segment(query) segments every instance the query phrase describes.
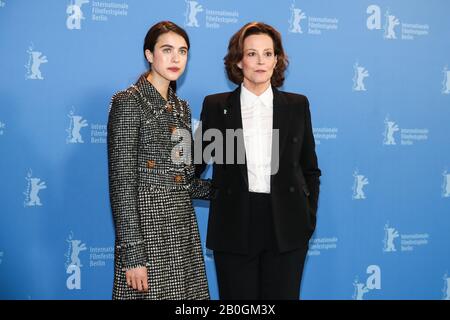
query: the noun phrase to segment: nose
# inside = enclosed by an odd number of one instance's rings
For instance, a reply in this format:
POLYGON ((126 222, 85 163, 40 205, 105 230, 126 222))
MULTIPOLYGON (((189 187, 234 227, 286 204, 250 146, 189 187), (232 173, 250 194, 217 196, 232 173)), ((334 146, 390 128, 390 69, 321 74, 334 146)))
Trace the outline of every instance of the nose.
POLYGON ((264 64, 264 57, 260 55, 258 55, 258 58, 257 63, 260 65, 264 64))
POLYGON ((179 54, 176 52, 174 52, 172 56, 172 62, 177 63, 179 62, 179 54))

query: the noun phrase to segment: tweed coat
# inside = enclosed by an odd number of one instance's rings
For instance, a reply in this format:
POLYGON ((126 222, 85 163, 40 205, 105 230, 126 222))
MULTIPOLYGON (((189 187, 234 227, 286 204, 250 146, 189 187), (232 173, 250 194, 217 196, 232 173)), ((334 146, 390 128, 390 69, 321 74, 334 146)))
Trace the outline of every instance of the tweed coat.
POLYGON ((191 113, 187 102, 179 98, 170 87, 167 102, 159 93, 143 74, 133 86, 114 95, 111 102, 108 120, 108 162, 110 199, 115 228, 115 260, 113 292, 113 299, 209 299, 209 294, 199 233, 191 198, 208 199, 211 195, 211 186, 209 181, 195 178, 193 165, 179 160, 186 159, 192 140, 177 136, 179 128, 191 131, 191 113), (143 294, 127 286, 125 274, 126 270, 141 266, 147 266, 149 291, 143 294))

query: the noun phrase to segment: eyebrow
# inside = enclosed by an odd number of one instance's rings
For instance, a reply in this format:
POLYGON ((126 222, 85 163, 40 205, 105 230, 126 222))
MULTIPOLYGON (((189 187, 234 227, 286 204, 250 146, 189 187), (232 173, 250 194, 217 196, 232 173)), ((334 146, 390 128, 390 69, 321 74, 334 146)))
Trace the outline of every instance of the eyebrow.
MULTIPOLYGON (((250 52, 248 51, 255 52, 258 50, 254 49, 245 49, 244 52, 250 52)), ((275 49, 264 49, 263 52, 269 52, 267 51, 275 52, 275 49)))
MULTIPOLYGON (((258 51, 256 49, 250 48, 248 49, 245 50, 247 51, 258 51)), ((267 48, 265 49, 263 50, 265 51, 274 50, 274 48, 267 48)))
MULTIPOLYGON (((160 48, 165 48, 163 47, 170 48, 174 48, 174 46, 167 44, 162 45, 160 48)), ((183 46, 181 47, 180 48, 180 49, 184 49, 188 50, 188 48, 184 46, 183 46)))

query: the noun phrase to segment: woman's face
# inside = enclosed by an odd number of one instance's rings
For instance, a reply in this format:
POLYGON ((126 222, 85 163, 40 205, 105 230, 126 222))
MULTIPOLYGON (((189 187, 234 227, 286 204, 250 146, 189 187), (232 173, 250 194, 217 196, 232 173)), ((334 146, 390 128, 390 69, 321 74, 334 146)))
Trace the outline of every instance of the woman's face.
POLYGON ((155 77, 161 77, 168 81, 176 81, 184 71, 187 63, 188 51, 187 43, 183 37, 173 32, 169 32, 159 36, 155 45, 153 53, 149 50, 145 52, 148 61, 152 64, 151 71, 155 77))
POLYGON ((251 35, 245 38, 243 45, 243 59, 236 65, 243 71, 244 81, 244 85, 247 84, 255 86, 264 85, 270 83, 273 72, 277 62, 277 58, 274 52, 274 46, 272 38, 266 34, 258 34, 254 35, 251 35))

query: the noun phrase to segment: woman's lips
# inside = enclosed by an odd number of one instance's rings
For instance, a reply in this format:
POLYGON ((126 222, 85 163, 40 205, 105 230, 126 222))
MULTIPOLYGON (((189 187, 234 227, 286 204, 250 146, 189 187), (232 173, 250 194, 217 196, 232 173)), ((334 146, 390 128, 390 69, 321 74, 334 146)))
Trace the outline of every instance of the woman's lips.
POLYGON ((173 72, 177 72, 181 69, 177 67, 172 67, 167 69, 173 72))

